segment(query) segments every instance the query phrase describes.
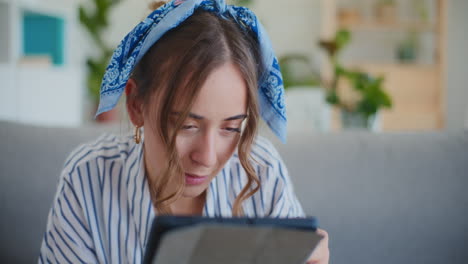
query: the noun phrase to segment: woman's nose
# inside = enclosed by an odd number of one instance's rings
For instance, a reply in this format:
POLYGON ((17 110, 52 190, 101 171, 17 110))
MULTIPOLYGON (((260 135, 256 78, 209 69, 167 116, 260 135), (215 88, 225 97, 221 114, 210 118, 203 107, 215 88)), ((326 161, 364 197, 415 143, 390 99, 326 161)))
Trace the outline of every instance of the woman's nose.
POLYGON ((202 135, 201 139, 192 152, 191 157, 193 161, 202 166, 207 167, 211 167, 215 166, 217 162, 216 139, 215 133, 207 131, 202 135))

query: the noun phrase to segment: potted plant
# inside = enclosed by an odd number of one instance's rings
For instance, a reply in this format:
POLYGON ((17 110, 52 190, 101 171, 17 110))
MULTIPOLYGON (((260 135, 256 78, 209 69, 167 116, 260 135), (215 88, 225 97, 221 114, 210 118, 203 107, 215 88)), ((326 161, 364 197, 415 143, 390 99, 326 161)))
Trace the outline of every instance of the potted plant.
POLYGON ((362 16, 360 10, 356 7, 356 3, 355 2, 351 4, 352 3, 341 3, 339 6, 337 14, 338 16, 338 21, 342 24, 348 24, 357 23, 361 21, 362 20, 362 16))
POLYGON ((390 96, 383 89, 384 78, 381 76, 377 77, 360 70, 348 69, 341 65, 338 60, 338 55, 343 48, 350 42, 351 38, 350 32, 346 30, 339 30, 336 34, 333 40, 320 42, 320 46, 325 50, 334 68, 334 72, 332 80, 328 82, 323 81, 324 85, 327 89, 326 101, 330 104, 340 109, 343 128, 362 128, 371 129, 381 108, 390 108, 392 104, 390 96), (344 97, 339 89, 345 81, 351 86, 353 96, 344 97))
MULTIPOLYGON (((103 38, 103 32, 107 29, 109 22, 109 13, 112 7, 121 0, 92 0, 92 5, 94 5, 87 10, 83 5, 79 6, 79 20, 89 34, 97 48, 97 55, 87 58, 86 64, 87 66, 87 82, 88 94, 96 110, 99 102, 100 87, 105 71, 114 50, 106 44, 103 38)), ((113 110, 103 113, 95 119, 99 122, 108 122, 116 120, 118 117, 118 111, 115 107, 113 110)))
POLYGON ((329 131, 330 107, 325 101, 325 95, 324 90, 320 86, 320 77, 318 72, 313 65, 310 60, 306 55, 297 53, 285 54, 279 58, 279 63, 283 79, 285 91, 285 96, 288 118, 288 131, 329 131))
POLYGON ((284 86, 285 90, 286 90, 292 87, 302 86, 311 87, 318 87, 320 84, 320 78, 314 69, 311 62, 307 56, 302 54, 295 53, 291 53, 280 57, 279 62, 280 67, 283 78, 284 86))
POLYGON ((418 39, 418 33, 414 31, 413 32, 409 32, 407 36, 399 43, 396 50, 396 54, 399 61, 403 63, 410 63, 414 62, 417 58, 418 46, 419 46, 418 39))
POLYGON ((382 23, 391 23, 396 21, 397 13, 396 1, 394 0, 378 0, 375 7, 375 12, 377 20, 378 21, 382 23))
POLYGON ((233 4, 233 5, 249 7, 253 2, 255 0, 229 0, 228 3, 229 4, 233 4))

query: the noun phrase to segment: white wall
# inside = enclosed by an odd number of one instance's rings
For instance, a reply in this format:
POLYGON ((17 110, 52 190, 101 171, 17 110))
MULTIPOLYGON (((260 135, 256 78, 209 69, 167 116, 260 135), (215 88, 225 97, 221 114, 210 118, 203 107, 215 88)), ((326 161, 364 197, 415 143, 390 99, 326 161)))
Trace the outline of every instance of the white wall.
POLYGON ((466 27, 468 24, 468 0, 449 0, 448 13, 448 25, 447 62, 448 66, 447 71, 447 96, 446 113, 447 129, 451 131, 463 129, 465 121, 468 128, 468 34, 466 34, 466 27))
POLYGON ((252 8, 259 18, 269 34, 278 57, 288 53, 293 52, 297 52, 306 54, 313 59, 317 56, 319 48, 317 43, 319 39, 321 29, 320 4, 320 0, 255 0, 252 8))
POLYGON ((153 1, 147 0, 123 0, 115 6, 111 14, 111 18, 110 19, 112 27, 110 31, 106 34, 106 38, 111 45, 117 46, 120 42, 126 35, 130 31, 151 12, 147 5, 153 1))

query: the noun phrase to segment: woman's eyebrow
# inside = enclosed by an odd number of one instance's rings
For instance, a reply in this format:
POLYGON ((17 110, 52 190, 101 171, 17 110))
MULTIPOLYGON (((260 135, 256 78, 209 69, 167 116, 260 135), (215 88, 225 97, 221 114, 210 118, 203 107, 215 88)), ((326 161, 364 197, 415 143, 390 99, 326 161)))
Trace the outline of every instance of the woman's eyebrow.
POLYGON ((242 119, 244 119, 248 116, 245 114, 239 114, 241 115, 237 115, 230 117, 229 117, 225 119, 224 120, 224 121, 228 121, 242 119))
MULTIPOLYGON (((224 119, 224 121, 230 121, 235 120, 244 119, 248 116, 245 114, 241 114, 233 116, 224 119)), ((205 117, 202 116, 197 114, 191 113, 190 114, 189 112, 188 117, 191 118, 198 120, 203 120, 205 117)), ((170 114, 176 115, 180 115, 180 113, 178 112, 173 112, 170 114)))
MULTIPOLYGON (((204 117, 193 113, 189 113, 188 116, 190 118, 191 118, 195 119, 200 120, 204 119, 204 117)), ((179 115, 182 113, 178 112, 171 112, 172 115, 179 115)))

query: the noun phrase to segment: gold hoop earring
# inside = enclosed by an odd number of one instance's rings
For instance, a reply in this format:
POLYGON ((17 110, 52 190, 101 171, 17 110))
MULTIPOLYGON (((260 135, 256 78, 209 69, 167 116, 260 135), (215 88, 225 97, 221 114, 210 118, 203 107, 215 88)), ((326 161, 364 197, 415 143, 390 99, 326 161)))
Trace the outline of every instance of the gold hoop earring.
POLYGON ((141 141, 141 131, 140 127, 136 126, 135 125, 135 130, 134 137, 133 137, 136 144, 139 144, 141 141))

